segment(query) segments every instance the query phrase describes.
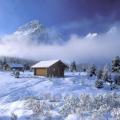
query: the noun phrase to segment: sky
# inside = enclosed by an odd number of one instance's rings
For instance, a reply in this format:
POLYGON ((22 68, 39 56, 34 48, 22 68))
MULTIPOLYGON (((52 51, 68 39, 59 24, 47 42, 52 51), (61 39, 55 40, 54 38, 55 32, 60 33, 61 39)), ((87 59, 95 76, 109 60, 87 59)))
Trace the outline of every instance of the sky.
POLYGON ((68 61, 72 61, 76 60, 82 63, 88 62, 93 63, 97 61, 105 63, 110 62, 112 58, 118 55, 120 56, 120 35, 119 37, 120 29, 120 0, 0 0, 0 56, 12 56, 24 58, 30 58, 37 60, 56 59, 60 59, 68 61), (18 27, 27 23, 33 20, 39 20, 41 24, 47 28, 51 28, 55 30, 54 34, 55 33, 60 33, 67 38, 62 40, 66 42, 63 44, 39 44, 32 40, 29 35, 19 34, 14 33, 18 27))
POLYGON ((112 25, 117 24, 119 23, 120 19, 120 14, 119 16, 120 10, 120 0, 0 0, 0 33, 1 35, 14 32, 20 26, 32 20, 38 20, 46 27, 53 27, 64 35, 69 35, 73 33, 76 33, 81 35, 85 35, 89 33, 90 32, 97 32, 101 33, 106 31, 109 30, 112 25))

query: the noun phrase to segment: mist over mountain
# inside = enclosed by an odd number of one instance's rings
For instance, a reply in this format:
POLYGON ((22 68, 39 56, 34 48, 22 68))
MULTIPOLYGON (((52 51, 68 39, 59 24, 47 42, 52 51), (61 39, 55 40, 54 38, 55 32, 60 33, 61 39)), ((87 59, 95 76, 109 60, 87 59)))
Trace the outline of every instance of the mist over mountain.
POLYGON ((40 60, 59 59, 67 61, 77 61, 81 63, 96 63, 105 64, 111 61, 114 57, 118 55, 120 56, 120 42, 119 38, 120 28, 119 26, 113 26, 106 32, 101 34, 97 33, 89 33, 84 36, 81 36, 77 34, 70 34, 69 39, 67 40, 62 39, 61 35, 54 29, 54 30, 48 29, 50 28, 45 28, 40 22, 35 20, 28 23, 20 27, 13 33, 1 37, 0 44, 0 56, 3 56, 18 57, 27 59, 40 60))
POLYGON ((46 28, 39 22, 41 21, 36 20, 32 20, 34 21, 31 21, 27 23, 26 24, 19 27, 16 32, 13 33, 16 35, 20 35, 24 37, 28 37, 34 41, 38 42, 39 43, 51 44, 54 43, 60 43, 64 42, 62 40, 62 35, 61 35, 51 28, 52 29, 48 28, 46 28))

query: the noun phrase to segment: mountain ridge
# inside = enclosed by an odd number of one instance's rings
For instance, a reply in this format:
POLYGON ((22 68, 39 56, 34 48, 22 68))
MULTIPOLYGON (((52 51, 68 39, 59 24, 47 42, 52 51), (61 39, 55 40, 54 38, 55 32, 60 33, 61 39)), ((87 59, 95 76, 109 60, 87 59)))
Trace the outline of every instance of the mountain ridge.
POLYGON ((18 27, 17 31, 14 32, 15 35, 22 35, 26 37, 30 36, 28 37, 33 40, 38 42, 39 43, 51 44, 54 43, 62 43, 63 41, 61 35, 54 30, 49 28, 44 27, 40 22, 41 21, 36 20, 32 20, 34 21, 31 21, 19 27, 18 27))

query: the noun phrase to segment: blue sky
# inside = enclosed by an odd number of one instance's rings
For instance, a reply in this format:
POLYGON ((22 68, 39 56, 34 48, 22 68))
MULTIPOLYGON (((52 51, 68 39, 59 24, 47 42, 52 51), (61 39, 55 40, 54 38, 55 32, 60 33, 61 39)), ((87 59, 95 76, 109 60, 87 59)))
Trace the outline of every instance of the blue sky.
POLYGON ((41 23, 46 27, 53 27, 57 29, 59 31, 65 34, 77 33, 82 35, 86 34, 90 32, 104 32, 108 30, 113 24, 119 23, 120 17, 119 12, 120 14, 120 1, 118 0, 0 0, 0 34, 5 34, 13 32, 20 26, 30 21, 35 19, 40 20, 41 23))

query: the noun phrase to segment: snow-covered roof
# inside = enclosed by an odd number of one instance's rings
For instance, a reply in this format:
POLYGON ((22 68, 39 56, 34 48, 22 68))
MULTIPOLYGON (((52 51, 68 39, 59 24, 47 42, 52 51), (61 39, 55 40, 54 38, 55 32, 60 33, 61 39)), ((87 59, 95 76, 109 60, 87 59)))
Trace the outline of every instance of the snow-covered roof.
POLYGON ((33 68, 47 68, 51 66, 57 62, 61 60, 49 60, 47 61, 41 61, 36 64, 31 67, 33 68))
POLYGON ((21 68, 25 67, 21 64, 15 63, 13 63, 8 65, 12 68, 21 68))

